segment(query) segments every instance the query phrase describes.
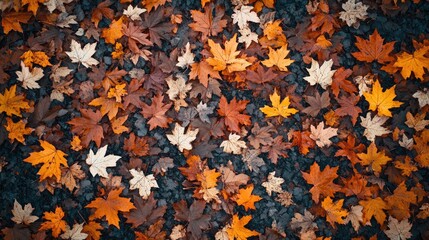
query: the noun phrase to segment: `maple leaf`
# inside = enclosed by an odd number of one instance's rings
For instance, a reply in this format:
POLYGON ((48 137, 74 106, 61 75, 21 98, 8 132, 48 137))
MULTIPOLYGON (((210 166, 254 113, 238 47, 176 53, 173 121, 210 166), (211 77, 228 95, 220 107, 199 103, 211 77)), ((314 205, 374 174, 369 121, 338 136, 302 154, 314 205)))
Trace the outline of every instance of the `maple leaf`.
POLYGON ((193 64, 194 63, 195 53, 194 55, 191 51, 190 44, 189 42, 185 45, 185 49, 186 50, 182 51, 182 55, 178 57, 178 61, 176 65, 177 66, 183 68, 187 67, 193 64))
POLYGON ((260 196, 256 195, 252 195, 252 192, 254 188, 253 184, 250 184, 244 188, 240 189, 237 195, 236 202, 239 205, 244 207, 246 211, 250 209, 256 209, 254 205, 254 203, 259 201, 263 199, 260 196))
POLYGON ((369 141, 374 142, 376 136, 381 136, 383 135, 392 132, 381 126, 389 119, 386 117, 380 117, 376 114, 371 120, 371 113, 368 112, 365 118, 361 116, 360 117, 362 126, 365 127, 364 134, 364 135, 369 141))
POLYGON ((384 151, 378 152, 376 146, 374 142, 372 142, 368 148, 366 153, 359 153, 356 155, 360 158, 360 163, 365 166, 370 166, 370 169, 374 171, 376 173, 380 173, 383 166, 393 159, 385 155, 384 151))
POLYGON ((326 87, 332 84, 332 78, 336 70, 331 70, 331 68, 333 64, 333 60, 331 59, 323 62, 322 66, 319 66, 319 63, 313 59, 312 58, 312 63, 311 67, 307 69, 310 75, 303 78, 312 86, 316 84, 320 84, 323 89, 326 89, 326 87))
POLYGON ((227 20, 221 18, 224 16, 224 10, 221 8, 216 8, 216 15, 217 16, 213 17, 213 9, 215 5, 211 4, 204 7, 204 13, 197 10, 190 10, 191 16, 194 22, 189 24, 189 27, 195 31, 202 33, 202 40, 204 41, 209 36, 215 36, 219 33, 225 28, 227 24, 227 20))
POLYGON ((138 43, 139 43, 145 46, 153 46, 153 43, 147 39, 149 35, 145 33, 143 33, 143 28, 139 25, 134 24, 136 23, 130 22, 129 21, 128 25, 123 25, 122 30, 123 34, 128 37, 128 46, 132 52, 137 53, 141 51, 137 44, 138 43))
POLYGON ((151 193, 150 189, 153 187, 154 188, 159 188, 155 178, 154 178, 153 174, 152 174, 145 176, 143 172, 142 171, 138 171, 134 169, 129 170, 129 171, 133 177, 130 181, 130 190, 137 189, 139 189, 139 194, 143 199, 147 199, 151 193))
POLYGON ((399 184, 399 185, 394 191, 392 195, 386 197, 385 200, 386 200, 389 212, 392 216, 399 220, 407 219, 411 216, 410 209, 410 204, 416 204, 417 202, 417 195, 412 191, 408 191, 405 183, 404 181, 399 184))
POLYGON ((241 217, 240 219, 238 215, 234 214, 232 220, 231 224, 227 227, 226 231, 230 240, 233 239, 241 240, 245 240, 253 236, 257 236, 260 234, 256 231, 247 229, 245 226, 246 225, 252 220, 252 216, 250 215, 241 217))
POLYGON ((244 111, 248 102, 250 101, 246 100, 236 100, 235 97, 228 103, 226 98, 223 95, 220 100, 219 105, 218 114, 223 117, 224 117, 225 121, 225 125, 227 126, 230 131, 239 132, 240 132, 240 129, 239 124, 246 125, 246 126, 251 124, 250 118, 251 117, 247 115, 239 112, 244 111))
POLYGON ((7 12, 9 13, 2 12, 2 25, 4 33, 7 34, 12 30, 17 31, 22 33, 24 31, 23 30, 20 24, 23 23, 28 23, 28 22, 32 16, 32 14, 28 12, 7 12))
POLYGON ((310 151, 309 149, 314 147, 316 145, 314 140, 311 137, 310 139, 311 132, 307 131, 293 131, 291 134, 292 138, 293 136, 292 146, 298 146, 299 148, 299 152, 302 154, 306 155, 310 151))
POLYGON ((353 72, 351 69, 346 69, 343 67, 339 67, 341 68, 337 69, 333 76, 333 78, 331 86, 333 94, 334 94, 337 98, 340 92, 340 89, 351 94, 353 94, 357 92, 357 88, 353 83, 353 82, 346 80, 353 72))
POLYGON ((345 222, 343 218, 347 216, 348 212, 342 208, 344 200, 344 199, 339 200, 334 203, 332 199, 328 196, 323 200, 321 205, 324 210, 326 211, 326 220, 334 227, 335 227, 335 223, 344 224, 344 222, 345 222))
POLYGON ((408 127, 413 128, 418 132, 418 131, 422 131, 429 123, 429 120, 425 120, 426 114, 427 113, 420 113, 422 114, 417 113, 414 117, 410 112, 407 112, 406 117, 407 121, 405 123, 408 127))
POLYGON ((74 163, 73 165, 68 168, 63 168, 62 173, 61 180, 61 184, 65 185, 69 190, 69 191, 73 191, 73 190, 76 186, 76 179, 81 179, 85 178, 85 173, 82 169, 81 171, 81 167, 78 163, 74 163))
POLYGON ((278 67, 280 71, 284 71, 287 72, 288 70, 287 66, 291 65, 296 60, 292 60, 288 58, 286 58, 289 53, 289 50, 287 50, 287 44, 276 50, 275 50, 270 47, 269 48, 269 59, 262 61, 262 64, 266 66, 267 67, 271 67, 276 66, 278 67))
POLYGON ((312 116, 312 117, 316 117, 320 111, 320 110, 329 106, 330 102, 329 91, 324 91, 321 96, 317 90, 314 96, 307 96, 309 95, 304 96, 306 102, 310 104, 310 106, 302 110, 302 112, 303 112, 312 116))
POLYGON ((117 20, 113 20, 109 27, 110 28, 104 28, 101 34, 101 37, 105 38, 106 43, 115 44, 116 41, 123 36, 122 28, 123 22, 123 17, 122 17, 117 20))
POLYGON ((376 81, 373 86, 372 92, 370 93, 363 93, 364 96, 370 105, 368 110, 376 111, 376 109, 379 116, 383 116, 392 117, 392 115, 389 109, 392 108, 401 106, 404 103, 397 101, 392 100, 396 97, 395 90, 395 86, 392 87, 383 92, 383 91, 379 82, 380 81, 376 81))
POLYGON ((352 206, 350 211, 349 211, 347 216, 345 220, 344 218, 344 224, 351 223, 355 231, 357 232, 359 229, 363 220, 363 211, 362 213, 363 207, 358 205, 356 206, 352 206))
POLYGON ((315 141, 317 146, 322 147, 326 147, 331 145, 332 143, 329 139, 332 137, 337 136, 337 128, 333 128, 329 127, 328 128, 324 128, 324 122, 320 122, 317 126, 318 127, 314 127, 312 124, 310 127, 311 131, 310 138, 314 140, 315 141))
POLYGON ((262 186, 265 187, 268 194, 270 197, 272 194, 272 192, 276 192, 278 193, 283 192, 282 187, 281 189, 281 184, 284 183, 285 180, 284 179, 279 177, 275 177, 275 171, 271 172, 270 172, 267 178, 268 181, 262 183, 262 186))
POLYGON ((208 44, 210 47, 210 52, 214 55, 206 60, 208 64, 212 65, 214 70, 218 71, 222 71, 226 69, 229 73, 246 70, 246 68, 252 64, 245 59, 236 57, 241 53, 237 49, 238 44, 236 39, 237 35, 235 34, 230 40, 225 42, 225 50, 217 43, 210 39, 208 40, 208 44))
POLYGON ((63 157, 68 155, 63 152, 63 151, 55 149, 57 148, 48 142, 43 140, 39 140, 41 145, 44 150, 37 152, 32 152, 29 157, 28 157, 23 161, 30 163, 34 166, 34 165, 43 164, 37 174, 40 175, 40 182, 49 177, 55 176, 58 183, 61 179, 61 165, 67 167, 68 167, 67 160, 63 157))
POLYGON ((40 88, 40 85, 36 82, 39 80, 44 76, 43 71, 43 69, 37 67, 33 68, 31 72, 29 68, 25 66, 25 65, 22 61, 21 64, 22 71, 16 71, 17 76, 18 76, 17 80, 21 81, 23 84, 22 83, 23 88, 28 89, 35 89, 40 88))
POLYGON ((157 200, 155 200, 152 193, 146 200, 141 199, 143 198, 138 197, 134 198, 134 201, 136 208, 127 213, 124 214, 127 219, 127 223, 132 224, 136 228, 143 224, 146 226, 153 224, 156 220, 160 218, 165 214, 168 205, 157 206, 157 200))
POLYGON ((119 197, 124 188, 122 186, 121 188, 112 190, 108 193, 107 199, 99 197, 90 202, 85 208, 96 208, 95 212, 88 218, 91 220, 96 219, 100 219, 105 217, 109 225, 113 225, 119 229, 119 219, 118 215, 119 211, 122 212, 128 212, 133 209, 135 209, 135 207, 129 198, 119 197))
POLYGON ((223 151, 228 153, 237 154, 241 154, 243 148, 247 148, 246 144, 244 141, 240 140, 240 135, 230 133, 228 139, 229 140, 225 140, 221 143, 220 147, 223 147, 223 151))
POLYGON ((74 224, 72 230, 67 224, 65 232, 60 236, 62 239, 79 240, 85 240, 88 236, 88 234, 82 232, 83 228, 83 223, 81 224, 74 224))
POLYGON ((138 21, 142 21, 141 17, 139 16, 143 13, 147 11, 147 10, 143 8, 144 9, 137 7, 139 6, 134 7, 131 5, 129 5, 127 9, 124 9, 123 14, 127 16, 132 20, 135 21, 140 20, 138 21))
POLYGON ((197 78, 198 77, 199 82, 206 88, 210 87, 209 86, 209 77, 217 79, 221 79, 219 72, 214 70, 212 66, 210 65, 205 61, 202 61, 198 63, 193 63, 191 66, 191 71, 189 74, 189 78, 192 80, 197 78))
POLYGON ((115 134, 120 134, 124 132, 128 132, 129 130, 130 129, 125 126, 122 125, 127 121, 128 115, 124 115, 126 116, 119 117, 111 120, 111 125, 112 129, 115 134))
POLYGON ((179 221, 184 221, 188 222, 187 231, 190 232, 192 237, 199 239, 203 234, 202 230, 206 230, 211 226, 210 222, 211 216, 203 213, 206 206, 206 202, 199 200, 194 200, 190 207, 188 209, 186 201, 182 200, 175 203, 174 202, 173 207, 175 211, 175 219, 179 221))
POLYGON ((98 4, 97 7, 93 9, 91 16, 91 20, 94 24, 96 28, 103 17, 103 16, 109 19, 113 19, 115 15, 115 12, 111 9, 109 7, 112 3, 109 1, 103 1, 98 4))
POLYGON ((89 44, 89 43, 85 45, 83 49, 82 50, 81 44, 76 41, 73 38, 70 46, 71 50, 71 51, 65 53, 69 56, 73 63, 82 63, 83 66, 88 67, 92 66, 93 65, 98 65, 99 63, 96 59, 92 58, 92 56, 96 51, 95 49, 97 45, 97 43, 89 44))
POLYGON ((86 160, 86 162, 90 167, 89 169, 93 177, 97 175, 102 176, 100 177, 108 178, 108 174, 106 168, 109 167, 116 167, 116 162, 122 157, 111 154, 110 154, 106 156, 106 154, 108 145, 104 145, 106 146, 99 148, 95 154, 94 153, 90 148, 89 154, 86 160))
POLYGON ((55 210, 55 212, 44 212, 44 216, 43 217, 46 221, 43 222, 39 230, 52 230, 52 235, 53 237, 57 237, 61 234, 60 233, 65 231, 66 229, 67 224, 65 220, 61 220, 63 219, 65 215, 62 209, 62 208, 57 206, 55 210))
POLYGON ((367 200, 363 200, 359 201, 359 205, 363 206, 363 224, 365 224, 369 223, 369 222, 373 216, 380 225, 384 225, 383 224, 386 218, 386 214, 383 210, 389 209, 386 203, 379 197, 375 198, 370 198, 367 200))
POLYGON ((21 120, 15 123, 13 121, 11 118, 6 118, 7 125, 6 123, 5 128, 8 132, 8 137, 11 142, 15 140, 23 144, 25 144, 25 135, 28 135, 32 133, 34 129, 25 127, 25 121, 21 120))
POLYGON ((263 159, 259 157, 259 155, 261 152, 261 151, 256 149, 252 149, 250 150, 248 149, 243 153, 242 158, 243 162, 245 162, 249 170, 252 171, 259 172, 260 167, 265 165, 265 163, 263 159))
POLYGON ((369 6, 365 5, 361 2, 357 2, 357 4, 355 0, 349 0, 341 5, 343 6, 341 7, 345 10, 340 12, 340 19, 346 22, 349 27, 353 26, 356 28, 358 28, 360 24, 359 25, 358 19, 363 20, 365 20, 367 16, 367 12, 366 12, 369 6))
MULTIPOLYGON (((91 106, 101 106, 100 110, 103 117, 106 113, 110 121, 111 120, 115 118, 120 108, 124 107, 123 106, 121 102, 117 102, 115 99, 106 97, 107 96, 102 96, 92 100, 89 104, 91 106)), ((115 97, 114 95, 110 95, 110 96, 115 97)))
POLYGON ((12 210, 13 218, 12 216, 11 220, 18 224, 23 224, 28 225, 36 221, 39 217, 31 215, 34 209, 31 204, 31 203, 25 205, 23 209, 22 205, 15 199, 14 204, 14 206, 12 210))
POLYGON ((149 126, 150 126, 149 130, 151 130, 159 126, 159 127, 163 128, 167 128, 169 123, 172 122, 172 119, 165 116, 165 114, 169 109, 173 103, 165 104, 163 102, 164 95, 159 94, 152 98, 152 103, 150 106, 145 103, 142 104, 142 113, 145 118, 150 118, 148 122, 149 126))
POLYGON ((300 232, 302 233, 306 232, 310 230, 316 229, 318 228, 316 223, 314 222, 315 218, 311 213, 311 212, 306 209, 304 211, 304 215, 303 215, 299 213, 295 213, 293 218, 291 220, 290 224, 292 229, 295 230, 299 228, 301 228, 300 232))
POLYGON ((246 175, 242 173, 238 174, 236 174, 230 169, 226 167, 222 167, 221 166, 220 171, 222 175, 221 178, 222 183, 223 181, 223 186, 226 193, 231 194, 237 191, 238 190, 240 185, 246 185, 250 178, 246 175))
POLYGON ((429 130, 425 129, 426 130, 423 130, 420 136, 414 135, 414 140, 416 143, 413 147, 416 152, 417 152, 417 156, 415 157, 415 161, 419 163, 420 166, 425 167, 429 167, 429 150, 428 146, 429 140, 429 130))
POLYGON ((104 229, 103 228, 100 223, 93 221, 89 221, 83 228, 83 232, 88 234, 87 239, 90 240, 99 240, 101 236, 101 234, 100 230, 104 229))
POLYGON ((337 98, 337 102, 342 106, 339 108, 335 109, 335 114, 339 116, 351 116, 353 125, 355 125, 357 121, 357 119, 360 113, 362 113, 362 109, 355 105, 359 102, 360 98, 360 97, 356 95, 353 95, 347 96, 344 95, 338 99, 337 98))
POLYGON ((286 152, 286 150, 291 148, 291 143, 286 142, 283 140, 283 136, 279 135, 272 140, 271 144, 262 147, 262 152, 268 152, 268 156, 271 161, 275 164, 277 164, 277 163, 279 156, 286 157, 288 156, 286 152))
POLYGON ((248 48, 251 44, 253 42, 258 43, 258 34, 252 31, 249 27, 245 27, 244 29, 239 29, 239 32, 241 36, 240 35, 239 40, 238 38, 239 43, 245 43, 246 48, 248 48))
POLYGON ((197 133, 198 135, 199 129, 191 130, 188 128, 187 132, 185 134, 185 128, 180 125, 180 124, 176 123, 174 128, 172 132, 172 134, 168 134, 166 135, 171 144, 176 145, 178 146, 179 151, 183 152, 184 149, 189 150, 193 149, 192 148, 191 142, 193 142, 196 138, 197 133))
POLYGON ((342 156, 346 157, 351 161, 353 165, 359 162, 358 155, 357 157, 357 152, 360 152, 364 150, 365 146, 361 143, 356 146, 356 138, 351 135, 349 135, 346 142, 344 141, 338 143, 337 146, 341 148, 335 153, 335 156, 342 156))
POLYGON ((429 58, 425 57, 424 55, 429 51, 429 47, 423 47, 413 52, 415 53, 411 54, 404 52, 398 56, 397 60, 394 64, 393 66, 398 67, 402 67, 401 71, 401 75, 406 79, 410 77, 412 71, 414 74, 414 76, 422 81, 424 80, 423 76, 425 72, 424 69, 429 69, 429 58))
POLYGON ((378 63, 383 64, 393 61, 394 59, 393 57, 388 55, 392 52, 395 42, 390 42, 383 44, 384 40, 379 34, 377 29, 369 36, 369 40, 365 40, 359 37, 356 37, 357 42, 356 43, 356 47, 361 51, 352 53, 353 56, 360 61, 369 62, 377 61, 378 63))
POLYGON ((73 125, 71 131, 76 134, 80 135, 82 140, 82 145, 87 147, 92 139, 98 147, 101 145, 101 139, 104 138, 103 133, 103 127, 98 124, 103 116, 98 110, 94 112, 88 109, 80 109, 82 117, 78 117, 71 119, 68 123, 71 125, 73 125))
POLYGON ((34 51, 28 50, 20 57, 23 61, 25 65, 26 66, 32 69, 33 67, 33 63, 37 64, 43 67, 49 66, 53 66, 52 65, 49 61, 49 57, 47 56, 45 52, 39 51, 34 51))
POLYGON ((23 6, 28 4, 27 8, 29 12, 30 11, 33 12, 33 15, 36 16, 37 11, 39 7, 39 3, 43 3, 47 0, 22 0, 21 2, 23 6))
POLYGON ((250 22, 259 23, 260 21, 259 16, 258 18, 257 13, 252 11, 253 7, 252 6, 248 6, 242 5, 241 8, 235 7, 234 12, 231 16, 233 20, 233 24, 238 24, 238 27, 241 29, 248 27, 248 22, 250 22))
POLYGON ((389 238, 390 239, 404 240, 408 239, 412 237, 412 233, 410 232, 413 225, 409 223, 407 219, 405 219, 400 222, 396 219, 391 216, 389 216, 388 223, 387 227, 390 228, 383 231, 389 238))
POLYGON ((337 173, 338 167, 334 167, 326 166, 324 170, 320 172, 320 167, 318 163, 314 162, 310 169, 309 173, 301 171, 304 178, 308 184, 312 184, 314 186, 310 190, 311 195, 312 193, 312 198, 315 203, 319 203, 319 196, 322 195, 326 197, 334 197, 335 192, 341 191, 341 186, 336 184, 332 181, 338 177, 337 173))
POLYGON ((5 90, 4 94, 0 94, 0 113, 1 113, 5 112, 7 116, 11 116, 14 115, 19 117, 23 116, 21 114, 21 110, 26 110, 30 109, 30 106, 23 95, 16 95, 16 85, 12 85, 10 88, 5 90))
POLYGON ((418 100, 420 108, 422 108, 427 105, 429 105, 429 90, 425 88, 424 91, 418 90, 420 91, 416 91, 412 96, 418 100))
POLYGON ((171 0, 143 0, 142 3, 142 4, 149 12, 153 10, 155 10, 160 6, 162 6, 166 4, 166 2, 171 2, 171 0))

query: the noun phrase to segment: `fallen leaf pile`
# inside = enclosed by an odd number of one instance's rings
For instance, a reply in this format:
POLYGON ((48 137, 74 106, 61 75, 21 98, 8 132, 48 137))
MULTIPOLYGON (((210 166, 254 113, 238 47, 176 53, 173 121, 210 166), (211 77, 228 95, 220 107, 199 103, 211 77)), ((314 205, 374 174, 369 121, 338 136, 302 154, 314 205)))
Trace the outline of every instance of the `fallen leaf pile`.
POLYGON ((315 0, 203 0, 199 1, 157 0, 4 0, 0 2, 1 19, 0 40, 0 178, 2 193, 0 199, 0 239, 146 239, 239 239, 429 239, 429 28, 429 2, 422 0, 353 0, 337 1, 315 0))

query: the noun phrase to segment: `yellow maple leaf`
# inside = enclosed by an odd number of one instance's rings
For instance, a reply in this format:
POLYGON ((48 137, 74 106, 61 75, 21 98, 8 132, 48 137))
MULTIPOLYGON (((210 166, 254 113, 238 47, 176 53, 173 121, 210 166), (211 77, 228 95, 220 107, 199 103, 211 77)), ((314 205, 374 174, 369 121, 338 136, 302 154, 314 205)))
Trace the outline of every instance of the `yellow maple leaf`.
POLYGON ((270 95, 270 100, 272 104, 272 107, 266 105, 260 109, 265 115, 266 113, 266 117, 270 117, 281 116, 285 118, 289 117, 292 114, 294 114, 298 112, 298 110, 294 108, 289 108, 290 103, 289 98, 290 97, 287 97, 280 102, 280 97, 277 92, 276 89, 272 95, 270 95))
POLYGON ((66 225, 67 225, 66 221, 62 220, 62 219, 65 215, 61 207, 56 207, 55 212, 44 212, 43 218, 48 221, 46 221, 41 224, 41 226, 40 230, 52 230, 52 236, 56 238, 61 234, 59 233, 66 231, 66 225))
POLYGON ((371 93, 363 93, 363 94, 365 98, 368 102, 370 104, 369 109, 373 111, 377 110, 379 116, 385 116, 392 117, 392 115, 389 109, 391 108, 398 107, 402 105, 402 102, 392 100, 396 97, 395 90, 395 86, 392 87, 383 92, 383 91, 380 84, 378 80, 374 83, 373 88, 371 93))
POLYGON ((429 58, 425 57, 424 55, 428 52, 429 48, 429 46, 427 47, 423 47, 417 50, 412 54, 411 54, 404 52, 398 56, 397 60, 394 64, 393 66, 398 67, 402 67, 401 72, 401 74, 405 79, 410 77, 411 73, 412 72, 413 72, 416 78, 422 80, 423 82, 423 76, 425 72, 424 69, 429 69, 429 58))
POLYGON ((382 166, 383 166, 393 159, 385 155, 384 151, 378 152, 376 146, 374 142, 372 142, 368 148, 366 153, 359 153, 356 155, 360 158, 360 163, 364 166, 370 166, 373 171, 377 174, 381 172, 382 166))
POLYGON ((49 61, 49 57, 47 56, 45 52, 40 51, 36 51, 34 52, 30 50, 27 51, 21 55, 20 59, 22 59, 26 67, 32 68, 33 67, 33 63, 36 64, 37 64, 43 67, 49 66, 53 66, 52 65, 49 61))
POLYGON ((25 122, 22 120, 19 121, 15 123, 11 118, 7 118, 7 124, 5 127, 8 132, 8 137, 11 142, 13 142, 15 139, 23 144, 25 144, 25 140, 24 135, 28 135, 34 130, 31 128, 26 128, 25 126, 25 122))
POLYGON ((288 71, 287 66, 288 66, 294 62, 295 61, 285 57, 289 54, 289 50, 287 50, 287 44, 276 50, 275 50, 270 47, 269 48, 269 59, 262 61, 263 65, 267 67, 277 66, 278 67, 280 71, 288 71))
POLYGON ((221 173, 217 172, 216 173, 216 169, 210 169, 206 168, 202 173, 198 173, 196 176, 197 180, 201 182, 201 186, 206 189, 216 187, 217 185, 217 180, 221 175, 221 173))
POLYGON ((370 198, 367 200, 363 200, 359 201, 359 205, 363 206, 363 221, 362 223, 366 225, 366 224, 370 222, 371 218, 374 216, 377 222, 381 225, 383 224, 386 218, 386 215, 384 211, 388 209, 387 205, 383 199, 379 197, 375 198, 370 198))
POLYGON ((214 56, 209 58, 205 61, 214 67, 212 68, 217 71, 222 71, 226 69, 228 72, 243 71, 252 64, 241 58, 237 58, 241 51, 236 51, 238 44, 236 40, 237 35, 235 34, 230 40, 225 42, 225 50, 221 46, 210 39, 207 41, 210 47, 210 51, 214 56))
POLYGON ((91 106, 101 106, 100 111, 103 116, 107 114, 109 119, 110 120, 114 119, 116 116, 119 110, 119 108, 123 109, 123 107, 122 103, 114 101, 116 100, 112 98, 107 98, 104 96, 93 99, 89 104, 91 106))
POLYGON ((259 234, 258 232, 251 230, 250 230, 245 227, 252 218, 252 216, 243 216, 240 220, 238 216, 238 215, 233 215, 233 219, 231 225, 227 227, 226 231, 230 240, 238 239, 239 240, 247 240, 249 237, 254 236, 258 236, 259 234))
POLYGON ((16 85, 14 85, 8 89, 5 90, 4 94, 0 94, 0 113, 1 113, 5 112, 7 116, 11 116, 14 115, 19 117, 23 116, 21 114, 21 110, 26 110, 31 108, 23 95, 20 95, 16 96, 16 85))
POLYGON ((115 98, 116 102, 120 103, 122 101, 122 97, 127 95, 127 90, 125 89, 126 85, 125 83, 123 84, 118 84, 113 88, 114 87, 110 88, 110 89, 108 93, 108 98, 115 98))
POLYGON ((321 204, 323 209, 326 211, 326 220, 334 227, 335 227, 335 223, 344 224, 344 220, 343 218, 347 216, 348 212, 342 208, 344 200, 344 199, 339 200, 334 203, 332 199, 330 197, 326 197, 321 204))
POLYGON ((22 5, 24 5, 28 4, 28 10, 32 12, 33 12, 34 16, 35 16, 39 7, 39 3, 43 3, 47 1, 45 0, 22 0, 22 5))
POLYGON ((37 152, 32 152, 29 157, 28 157, 23 161, 30 163, 34 166, 39 164, 43 164, 39 171, 38 170, 38 175, 40 175, 40 182, 49 177, 55 176, 58 183, 61 179, 61 165, 67 167, 68 167, 67 161, 64 156, 68 156, 62 151, 56 149, 53 145, 46 141, 39 140, 41 145, 44 150, 37 152))
POLYGON ((103 29, 101 36, 105 39, 106 43, 115 44, 116 40, 122 37, 123 35, 122 29, 123 21, 123 17, 122 17, 118 19, 120 20, 113 20, 113 21, 108 28, 103 29))

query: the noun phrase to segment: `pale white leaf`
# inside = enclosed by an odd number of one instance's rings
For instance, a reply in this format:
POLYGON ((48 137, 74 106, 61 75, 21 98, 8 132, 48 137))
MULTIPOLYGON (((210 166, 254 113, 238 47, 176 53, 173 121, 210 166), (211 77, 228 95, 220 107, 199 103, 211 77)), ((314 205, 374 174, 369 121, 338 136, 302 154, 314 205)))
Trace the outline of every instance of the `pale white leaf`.
POLYGON ((275 177, 275 171, 271 172, 270 172, 267 179, 268 179, 268 181, 261 183, 263 184, 261 185, 265 187, 268 194, 270 197, 272 194, 272 192, 276 192, 279 193, 283 192, 281 185, 285 180, 283 178, 275 177))
POLYGON ((69 17, 68 13, 60 13, 57 19, 56 26, 63 28, 70 28, 70 24, 78 24, 75 19, 78 17, 75 15, 70 15, 69 17))
POLYGON ((340 19, 346 22, 346 23, 350 28, 350 26, 354 26, 355 28, 359 28, 359 24, 358 20, 365 20, 367 16, 367 12, 368 6, 363 4, 362 2, 358 2, 357 4, 355 0, 348 0, 348 1, 342 4, 342 9, 343 7, 344 11, 340 12, 340 19))
POLYGON ((185 51, 181 53, 183 54, 182 55, 178 57, 178 64, 177 62, 176 66, 183 68, 187 67, 192 64, 194 63, 194 58, 195 56, 193 52, 192 54, 190 47, 190 43, 188 42, 185 47, 185 51))
POLYGON ((133 177, 130 181, 130 188, 131 190, 135 189, 139 189, 139 194, 143 199, 147 199, 151 193, 151 188, 159 188, 155 178, 152 174, 145 176, 143 172, 142 171, 138 171, 134 169, 131 169, 130 172, 133 177))
POLYGON ((375 115, 374 118, 371 118, 371 113, 368 112, 365 118, 361 116, 360 118, 361 120, 361 125, 365 128, 364 135, 369 141, 374 142, 376 136, 381 136, 385 134, 392 132, 382 126, 388 119, 388 117, 375 115))
POLYGON ((309 72, 309 76, 303 78, 311 85, 320 84, 323 89, 326 89, 326 87, 331 85, 332 83, 332 78, 336 70, 331 70, 331 68, 333 64, 333 60, 331 59, 323 63, 322 66, 319 66, 319 63, 313 59, 312 60, 312 64, 310 68, 307 68, 308 72, 309 72))
POLYGON ((66 227, 66 231, 60 236, 62 239, 77 240, 84 240, 87 238, 88 234, 86 233, 82 233, 83 227, 83 223, 81 224, 74 224, 72 230, 67 224, 66 227))
POLYGON ((183 152, 184 149, 188 150, 192 150, 192 147, 191 142, 195 140, 198 133, 199 129, 192 130, 188 129, 185 135, 185 128, 180 125, 180 124, 176 123, 175 127, 172 132, 172 134, 168 134, 166 135, 171 144, 175 145, 178 147, 179 151, 183 152))
POLYGON ((16 79, 22 82, 22 87, 26 89, 36 89, 40 88, 40 85, 36 82, 38 81, 44 76, 42 68, 34 67, 32 71, 30 73, 30 69, 21 61, 21 67, 22 71, 16 71, 17 76, 19 77, 16 79))
POLYGON ((312 125, 310 127, 311 133, 310 138, 316 141, 316 144, 320 147, 330 146, 332 143, 329 139, 332 137, 337 136, 337 128, 327 127, 329 128, 324 128, 324 122, 320 122, 317 127, 317 128, 312 125))
POLYGON ((259 23, 260 21, 259 17, 257 16, 256 12, 252 11, 253 10, 253 6, 246 6, 242 5, 240 9, 235 7, 234 12, 232 15, 233 23, 235 24, 237 23, 239 28, 242 29, 248 26, 248 22, 250 22, 259 23))
POLYGON ((108 144, 103 147, 98 149, 97 153, 95 155, 91 148, 89 154, 86 160, 86 162, 90 167, 89 169, 91 173, 94 177, 97 175, 102 176, 100 177, 108 178, 108 174, 106 168, 109 167, 116 167, 116 162, 122 157, 111 154, 110 154, 106 156, 106 155, 108 144))
POLYGON ((412 227, 412 225, 407 221, 409 220, 405 219, 400 222, 396 219, 391 216, 389 218, 388 225, 388 229, 384 231, 387 236, 392 240, 404 240, 408 239, 412 237, 412 235, 410 231, 412 227))
POLYGON ((204 103, 201 101, 197 106, 197 108, 196 109, 199 115, 199 117, 203 122, 210 123, 210 120, 208 115, 213 113, 213 111, 215 108, 215 106, 209 107, 208 107, 206 103, 204 103))
POLYGON ((137 20, 142 21, 140 14, 141 14, 147 11, 146 9, 137 7, 138 6, 134 7, 131 5, 129 5, 127 9, 124 10, 123 14, 127 16, 132 20, 135 21, 137 20))
POLYGON ((412 96, 418 100, 420 108, 422 108, 427 105, 429 105, 429 89, 426 89, 426 88, 422 91, 420 90, 413 94, 412 96))
POLYGON ((61 79, 69 75, 73 70, 66 67, 59 67, 59 64, 55 64, 57 65, 52 66, 51 70, 52 70, 50 77, 54 82, 60 82, 61 79))
POLYGON ((400 146, 405 148, 409 150, 412 150, 414 143, 413 138, 408 138, 405 134, 403 135, 401 140, 399 140, 399 144, 400 146))
POLYGON ((70 46, 71 50, 70 52, 65 53, 69 56, 73 63, 82 63, 85 67, 89 67, 92 65, 96 65, 100 63, 95 59, 91 56, 96 52, 95 48, 96 50, 97 43, 87 44, 85 45, 83 49, 82 50, 81 44, 77 42, 73 39, 70 46))
POLYGON ((238 39, 239 42, 241 43, 245 43, 246 48, 248 48, 252 42, 258 43, 258 34, 255 33, 251 31, 252 30, 248 27, 246 27, 242 29, 239 29, 239 31, 241 35, 238 39))
POLYGON ((351 222, 351 223, 353 227, 356 232, 358 231, 363 221, 363 211, 362 213, 363 207, 359 205, 355 205, 357 206, 352 206, 350 211, 349 211, 347 216, 345 220, 345 224, 351 222))
POLYGON ((13 218, 12 216, 11 220, 18 224, 23 224, 28 225, 31 223, 35 222, 39 217, 31 215, 34 209, 30 203, 25 205, 24 208, 23 208, 21 204, 17 202, 17 201, 15 198, 14 205, 14 206, 12 210, 13 218))
POLYGON ((224 152, 235 154, 241 154, 242 150, 242 149, 247 148, 245 141, 239 140, 241 136, 234 133, 230 133, 229 136, 228 140, 224 140, 221 144, 220 147, 223 147, 224 152))
POLYGON ((70 3, 75 0, 47 0, 47 1, 43 3, 48 9, 50 13, 54 13, 52 12, 57 9, 62 12, 66 12, 66 10, 64 4, 69 3, 70 3))
POLYGON ((168 95, 170 100, 175 100, 176 98, 181 99, 185 99, 187 95, 187 92, 192 89, 192 87, 190 83, 186 83, 185 79, 178 75, 176 79, 169 77, 166 81, 168 85, 169 88, 167 92, 168 95))
POLYGON ((317 224, 314 222, 315 218, 309 211, 305 209, 304 211, 304 215, 303 215, 299 213, 295 213, 293 218, 291 220, 291 228, 294 230, 301 228, 300 232, 302 233, 317 229, 318 229, 317 224))

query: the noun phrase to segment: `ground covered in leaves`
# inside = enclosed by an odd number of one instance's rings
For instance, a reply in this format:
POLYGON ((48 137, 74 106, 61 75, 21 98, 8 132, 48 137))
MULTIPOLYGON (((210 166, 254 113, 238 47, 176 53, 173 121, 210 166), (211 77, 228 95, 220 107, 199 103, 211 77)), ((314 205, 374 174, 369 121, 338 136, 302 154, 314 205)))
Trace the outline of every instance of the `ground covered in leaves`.
POLYGON ((199 1, 159 0, 2 0, 0 39, 0 235, 5 239, 332 239, 428 239, 429 192, 429 120, 427 116, 429 108, 429 2, 422 0, 351 0, 345 1, 255 0, 203 0, 199 1))

